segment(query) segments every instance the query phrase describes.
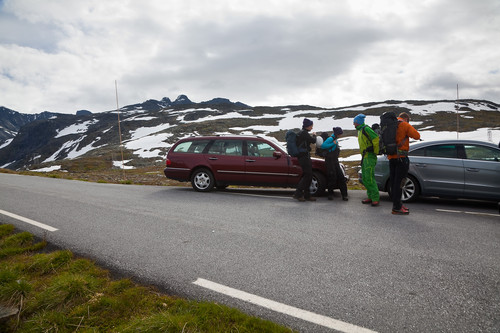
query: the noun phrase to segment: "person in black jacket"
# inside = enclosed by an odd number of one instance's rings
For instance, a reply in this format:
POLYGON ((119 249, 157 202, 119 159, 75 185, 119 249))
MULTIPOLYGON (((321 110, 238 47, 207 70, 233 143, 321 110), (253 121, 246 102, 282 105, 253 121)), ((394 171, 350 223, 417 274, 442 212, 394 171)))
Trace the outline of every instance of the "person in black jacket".
POLYGON ((342 128, 338 127, 333 127, 333 134, 322 143, 321 148, 327 151, 325 158, 328 180, 327 189, 328 187, 328 200, 333 200, 334 198, 333 192, 335 187, 339 188, 344 201, 348 201, 347 186, 344 174, 340 166, 339 161, 340 148, 338 144, 338 139, 343 133, 342 128))
POLYGON ((309 189, 312 181, 312 164, 310 156, 310 144, 316 143, 316 134, 313 132, 309 134, 313 127, 313 121, 307 118, 303 119, 303 126, 297 137, 297 146, 299 149, 298 161, 302 169, 302 176, 298 184, 293 198, 299 201, 316 201, 316 198, 312 197, 309 189))

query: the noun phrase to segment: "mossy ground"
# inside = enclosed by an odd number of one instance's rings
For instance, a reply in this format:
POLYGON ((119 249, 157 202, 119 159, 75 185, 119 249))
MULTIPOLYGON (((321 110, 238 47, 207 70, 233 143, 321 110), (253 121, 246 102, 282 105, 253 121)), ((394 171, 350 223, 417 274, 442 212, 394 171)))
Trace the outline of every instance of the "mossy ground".
POLYGON ((25 232, 17 232, 12 225, 0 224, 0 303, 1 307, 17 309, 18 313, 0 321, 0 332, 215 332, 290 332, 290 329, 271 322, 247 315, 238 310, 214 303, 192 301, 159 293, 154 288, 139 285, 128 279, 113 280, 108 271, 100 268, 88 259, 76 258, 69 250, 45 251, 46 241, 37 241, 32 234, 25 232))

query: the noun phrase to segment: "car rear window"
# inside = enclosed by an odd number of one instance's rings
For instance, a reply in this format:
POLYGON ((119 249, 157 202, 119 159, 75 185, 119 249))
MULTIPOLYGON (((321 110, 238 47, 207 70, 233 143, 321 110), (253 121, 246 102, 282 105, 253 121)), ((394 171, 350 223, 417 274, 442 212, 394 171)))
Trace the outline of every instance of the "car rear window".
POLYGON ((173 152, 178 153, 202 153, 203 151, 210 141, 208 140, 194 140, 190 141, 186 141, 179 144, 174 148, 173 152))
POLYGON ((209 154, 232 155, 243 156, 242 150, 243 142, 242 140, 234 140, 222 139, 220 140, 215 140, 213 144, 210 147, 208 151, 209 154))
POLYGON ((488 147, 477 145, 464 145, 465 150, 467 159, 473 160, 496 161, 500 161, 500 150, 488 147))

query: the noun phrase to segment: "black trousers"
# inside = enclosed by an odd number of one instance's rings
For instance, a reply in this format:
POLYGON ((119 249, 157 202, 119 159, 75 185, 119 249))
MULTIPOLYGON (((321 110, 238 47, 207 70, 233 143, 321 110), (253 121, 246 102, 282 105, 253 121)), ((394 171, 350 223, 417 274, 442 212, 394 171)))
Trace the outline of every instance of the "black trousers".
POLYGON ((347 197, 347 185, 339 163, 338 158, 339 153, 335 151, 333 152, 328 152, 325 158, 326 167, 327 171, 327 176, 328 182, 327 186, 329 194, 332 194, 334 189, 338 187, 341 193, 342 197, 347 197))
POLYGON ((401 209, 402 205, 402 192, 403 182, 406 178, 408 173, 410 163, 408 157, 402 157, 398 158, 389 160, 390 172, 390 179, 391 195, 393 203, 393 209, 397 210, 401 209))
POLYGON ((297 158, 302 169, 302 176, 297 186, 295 194, 296 197, 302 197, 307 198, 311 197, 310 191, 310 187, 312 180, 312 164, 309 154, 305 155, 302 155, 297 158))

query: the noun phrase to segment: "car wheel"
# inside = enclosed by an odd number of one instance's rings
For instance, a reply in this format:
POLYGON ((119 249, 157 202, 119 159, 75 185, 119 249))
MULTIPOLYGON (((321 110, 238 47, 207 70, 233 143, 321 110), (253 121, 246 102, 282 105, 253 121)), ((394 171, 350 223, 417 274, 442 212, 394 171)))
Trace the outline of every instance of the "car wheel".
POLYGON ((215 184, 215 182, 214 178, 212 174, 208 169, 202 168, 197 170, 192 174, 191 180, 192 186, 196 191, 205 192, 207 192, 212 190, 215 184))
POLYGON ((418 182, 414 177, 409 175, 407 177, 402 189, 402 202, 411 202, 416 200, 420 193, 420 186, 418 182))
POLYGON ((326 177, 322 174, 320 172, 314 171, 313 174, 312 181, 310 187, 310 192, 312 196, 320 196, 324 194, 327 185, 326 182, 326 177))
MULTIPOLYGON (((411 202, 416 200, 420 193, 420 186, 417 180, 412 176, 409 176, 404 180, 405 182, 402 189, 402 202, 411 202)), ((387 182, 386 186, 388 194, 392 201, 392 192, 390 179, 388 179, 387 182)))

